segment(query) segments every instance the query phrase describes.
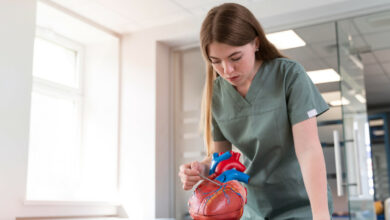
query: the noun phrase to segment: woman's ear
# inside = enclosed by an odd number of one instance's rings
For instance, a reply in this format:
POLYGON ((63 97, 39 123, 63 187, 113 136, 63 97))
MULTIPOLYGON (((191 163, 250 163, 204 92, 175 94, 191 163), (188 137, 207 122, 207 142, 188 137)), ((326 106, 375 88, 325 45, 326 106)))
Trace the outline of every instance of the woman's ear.
POLYGON ((257 49, 258 49, 260 45, 260 42, 259 37, 256 37, 254 40, 256 50, 257 49))

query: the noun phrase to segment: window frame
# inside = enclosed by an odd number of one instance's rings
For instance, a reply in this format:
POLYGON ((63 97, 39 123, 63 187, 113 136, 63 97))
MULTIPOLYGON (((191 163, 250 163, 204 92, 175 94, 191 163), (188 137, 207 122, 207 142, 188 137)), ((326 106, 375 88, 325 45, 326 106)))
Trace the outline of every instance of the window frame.
MULTIPOLYGON (((83 91, 84 87, 85 74, 84 67, 85 53, 85 49, 83 45, 73 40, 66 38, 66 37, 59 34, 50 29, 38 26, 36 28, 35 38, 40 38, 42 39, 58 45, 67 49, 69 49, 77 52, 76 67, 76 73, 79 77, 78 78, 77 86, 78 86, 77 90, 83 91)), ((63 87, 68 88, 72 88, 72 87, 60 84, 61 83, 51 82, 50 80, 46 80, 41 78, 37 76, 33 76, 33 79, 34 78, 49 82, 51 84, 55 85, 59 85, 59 88, 63 87)))
MULTIPOLYGON (((77 79, 76 84, 77 88, 39 77, 32 74, 32 87, 31 94, 36 93, 55 98, 71 100, 76 102, 77 110, 77 118, 78 124, 77 128, 78 132, 78 144, 82 152, 83 134, 83 126, 84 122, 83 118, 84 94, 84 87, 85 73, 84 69, 85 53, 85 48, 80 44, 56 33, 49 29, 37 26, 34 40, 38 38, 45 40, 76 52, 76 69, 77 79)), ((58 198, 58 200, 50 200, 28 199, 27 195, 28 193, 28 178, 27 176, 26 192, 24 198, 24 205, 40 205, 44 204, 61 205, 82 205, 101 204, 113 204, 112 202, 84 201, 74 200, 76 201, 68 201, 64 199, 58 198)), ((31 150, 30 145, 28 150, 31 150)))

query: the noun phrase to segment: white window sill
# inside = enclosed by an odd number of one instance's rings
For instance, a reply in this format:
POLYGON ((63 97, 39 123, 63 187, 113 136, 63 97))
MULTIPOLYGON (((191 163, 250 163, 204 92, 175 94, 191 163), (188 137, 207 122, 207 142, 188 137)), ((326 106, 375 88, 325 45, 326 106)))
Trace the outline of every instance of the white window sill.
POLYGON ((128 218, 110 217, 48 217, 43 218, 31 217, 32 218, 26 217, 22 217, 24 218, 16 218, 16 220, 128 220, 128 218))
POLYGON ((69 205, 74 206, 118 206, 122 205, 120 203, 115 201, 110 202, 106 202, 100 201, 102 202, 96 201, 53 201, 47 200, 43 201, 35 200, 25 200, 24 203, 24 205, 30 206, 31 205, 54 205, 65 206, 69 205))

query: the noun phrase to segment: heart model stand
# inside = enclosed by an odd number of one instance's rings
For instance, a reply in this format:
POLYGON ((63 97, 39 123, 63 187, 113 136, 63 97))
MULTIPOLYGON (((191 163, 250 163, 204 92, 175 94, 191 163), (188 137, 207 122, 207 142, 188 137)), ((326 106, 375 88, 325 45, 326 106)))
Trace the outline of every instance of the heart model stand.
POLYGON ((216 220, 220 219, 227 220, 236 220, 240 219, 243 213, 244 207, 247 201, 247 193, 246 189, 239 181, 246 183, 249 181, 249 176, 243 172, 245 171, 246 167, 239 161, 240 153, 231 151, 228 151, 224 153, 214 153, 208 178, 213 180, 221 185, 221 186, 206 180, 198 185, 188 202, 189 212, 192 218, 196 220, 216 220))

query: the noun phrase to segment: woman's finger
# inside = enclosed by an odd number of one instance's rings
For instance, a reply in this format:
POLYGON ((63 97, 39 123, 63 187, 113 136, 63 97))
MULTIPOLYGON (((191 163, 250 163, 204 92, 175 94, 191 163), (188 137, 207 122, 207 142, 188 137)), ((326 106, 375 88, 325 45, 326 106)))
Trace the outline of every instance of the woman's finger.
POLYGON ((187 169, 191 169, 191 164, 184 164, 180 166, 179 170, 182 172, 187 169))
POLYGON ((181 178, 183 182, 195 182, 195 183, 199 181, 200 180, 202 179, 198 176, 184 176, 181 178))
POLYGON ((199 175, 199 171, 197 170, 191 169, 187 169, 182 172, 186 175, 193 176, 198 176, 199 175))
POLYGON ((183 184, 183 189, 186 190, 191 190, 196 183, 185 183, 187 184, 183 184))

